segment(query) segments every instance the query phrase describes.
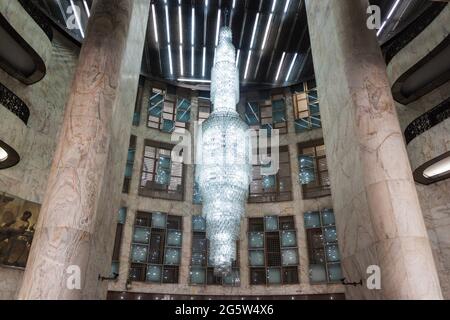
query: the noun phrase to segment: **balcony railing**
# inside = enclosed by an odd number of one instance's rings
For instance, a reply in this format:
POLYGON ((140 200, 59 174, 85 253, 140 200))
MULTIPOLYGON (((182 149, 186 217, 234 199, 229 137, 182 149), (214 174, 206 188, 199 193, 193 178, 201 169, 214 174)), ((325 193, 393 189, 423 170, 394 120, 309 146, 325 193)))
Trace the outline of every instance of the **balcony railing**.
POLYGON ((26 124, 27 124, 30 114, 28 106, 18 97, 6 87, 0 83, 0 104, 1 104, 13 113, 19 118, 26 124))
POLYGON ((433 127, 442 122, 446 119, 450 118, 450 98, 449 98, 440 104, 417 118, 409 124, 405 131, 405 135, 406 143, 408 144, 415 138, 420 135, 429 130, 433 127))

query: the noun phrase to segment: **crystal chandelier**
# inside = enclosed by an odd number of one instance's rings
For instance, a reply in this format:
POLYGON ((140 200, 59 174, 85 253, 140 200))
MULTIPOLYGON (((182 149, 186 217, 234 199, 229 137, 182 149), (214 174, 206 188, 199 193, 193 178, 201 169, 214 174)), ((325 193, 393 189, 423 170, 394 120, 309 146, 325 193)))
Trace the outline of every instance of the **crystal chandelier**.
POLYGON ((199 139, 198 155, 200 159, 196 172, 196 176, 203 201, 203 215, 206 220, 206 233, 210 244, 209 255, 209 261, 214 266, 216 275, 230 274, 233 260, 236 260, 236 242, 239 238, 241 219, 245 213, 245 205, 248 195, 248 190, 251 179, 251 143, 249 129, 246 123, 242 121, 236 110, 236 106, 239 100, 239 77, 235 62, 235 49, 232 43, 232 34, 230 28, 222 26, 219 36, 219 42, 216 53, 215 61, 212 71, 211 98, 214 108, 210 116, 203 124, 199 139))

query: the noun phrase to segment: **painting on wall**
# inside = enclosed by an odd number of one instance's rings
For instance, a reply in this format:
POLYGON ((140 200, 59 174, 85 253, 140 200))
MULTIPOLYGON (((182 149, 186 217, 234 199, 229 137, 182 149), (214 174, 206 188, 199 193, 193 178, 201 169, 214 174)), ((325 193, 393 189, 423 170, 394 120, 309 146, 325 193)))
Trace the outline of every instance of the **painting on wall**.
POLYGON ((0 265, 13 267, 24 268, 26 264, 34 233, 35 227, 39 213, 40 205, 35 203, 24 200, 4 193, 0 193, 0 265))

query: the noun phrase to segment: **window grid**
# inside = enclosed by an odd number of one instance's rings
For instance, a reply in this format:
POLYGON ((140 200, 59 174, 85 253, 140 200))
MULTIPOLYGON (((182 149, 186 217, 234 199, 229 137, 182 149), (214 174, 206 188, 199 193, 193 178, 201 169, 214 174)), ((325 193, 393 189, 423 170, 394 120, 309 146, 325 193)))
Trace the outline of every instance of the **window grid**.
POLYGON ((250 285, 280 285, 295 284, 299 283, 298 268, 299 263, 298 248, 295 224, 293 216, 285 216, 281 217, 273 216, 267 216, 263 218, 249 218, 248 234, 249 242, 249 258, 250 280, 250 285))
POLYGON ((341 282, 342 277, 336 228, 333 210, 329 209, 312 212, 306 212, 304 216, 307 235, 308 250, 310 270, 309 269, 311 283, 315 284, 326 283, 337 283, 341 282))
POLYGON ((311 81, 303 83, 302 88, 298 91, 294 92, 293 96, 293 100, 295 123, 295 127, 296 133, 300 133, 308 131, 313 129, 322 127, 321 122, 320 109, 318 96, 315 81, 311 81))
POLYGON ((159 284, 168 283, 179 283, 179 268, 181 259, 182 241, 182 217, 178 216, 168 215, 164 213, 153 213, 137 212, 134 226, 131 255, 130 258, 131 264, 129 278, 133 281, 155 283, 159 284))
POLYGON ((325 150, 325 146, 322 139, 313 142, 298 144, 298 148, 299 182, 302 186, 303 199, 308 199, 322 197, 331 195, 331 187, 329 177, 328 168, 325 150))
POLYGON ((129 148, 128 150, 126 166, 124 178, 124 180, 122 192, 126 194, 130 193, 129 192, 134 164, 136 149, 137 141, 137 137, 133 135, 130 138, 129 148))
POLYGON ((157 198, 180 201, 183 201, 184 195, 184 172, 183 163, 172 161, 171 152, 173 145, 147 140, 145 140, 141 179, 139 193, 141 196, 157 198))
POLYGON ((209 254, 209 242, 206 237, 206 220, 200 216, 195 216, 192 218, 192 222, 193 237, 191 255, 190 278, 190 285, 195 286, 215 285, 239 287, 240 285, 239 265, 240 267, 239 241, 236 242, 237 250, 236 259, 232 264, 232 274, 227 277, 217 276, 214 275, 214 267, 211 266, 208 258, 209 254), (195 227, 196 223, 194 222, 197 218, 201 225, 200 229, 195 227), (196 282, 192 279, 202 279, 196 282), (205 275, 202 278, 201 274, 205 275))
POLYGON ((171 133, 178 128, 183 129, 189 129, 189 124, 191 108, 190 97, 173 94, 169 94, 166 90, 158 88, 152 88, 149 102, 147 126, 167 133, 171 133))
POLYGON ((279 171, 274 175, 265 176, 261 174, 262 163, 252 166, 252 180, 250 185, 248 203, 255 203, 292 201, 292 187, 290 163, 289 149, 288 146, 279 146, 279 171))

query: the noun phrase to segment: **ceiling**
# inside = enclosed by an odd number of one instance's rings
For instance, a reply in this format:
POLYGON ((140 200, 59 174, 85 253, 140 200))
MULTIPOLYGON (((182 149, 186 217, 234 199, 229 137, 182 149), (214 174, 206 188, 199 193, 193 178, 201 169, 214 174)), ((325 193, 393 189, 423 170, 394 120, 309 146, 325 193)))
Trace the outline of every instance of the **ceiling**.
MULTIPOLYGON (((304 0, 152 0, 142 63, 142 74, 152 79, 168 81, 177 84, 189 84, 193 80, 209 81, 216 45, 218 21, 220 26, 229 25, 233 32, 233 42, 237 50, 239 72, 242 86, 246 88, 256 87, 275 87, 291 85, 314 77, 314 73, 304 0)), ((380 45, 391 38, 405 25, 409 23, 433 1, 426 0, 370 0, 371 4, 380 6, 382 18, 386 23, 379 35, 380 45), (390 14, 392 8, 396 9, 390 14)), ((79 23, 66 32, 77 41, 82 42, 83 36, 89 16, 88 11, 92 4, 92 0, 34 0, 61 29, 67 29, 67 17, 73 4, 81 9, 79 23)))

